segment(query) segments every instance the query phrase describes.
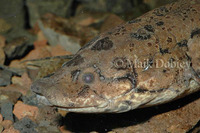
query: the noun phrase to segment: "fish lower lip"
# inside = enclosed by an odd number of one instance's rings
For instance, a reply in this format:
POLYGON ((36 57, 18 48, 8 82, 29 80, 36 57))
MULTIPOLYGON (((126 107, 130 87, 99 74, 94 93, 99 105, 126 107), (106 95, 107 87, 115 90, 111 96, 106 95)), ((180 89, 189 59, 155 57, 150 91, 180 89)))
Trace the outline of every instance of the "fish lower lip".
POLYGON ((71 112, 86 113, 100 113, 106 111, 104 110, 108 108, 108 102, 105 103, 98 106, 94 106, 82 107, 70 107, 56 106, 54 104, 54 107, 59 108, 59 109, 71 112))
POLYGON ((56 107, 62 110, 69 111, 70 112, 85 113, 99 113, 104 112, 105 108, 91 107, 79 107, 75 108, 63 107, 56 107))
POLYGON ((37 94, 36 95, 38 102, 49 106, 53 106, 52 105, 44 96, 37 94))

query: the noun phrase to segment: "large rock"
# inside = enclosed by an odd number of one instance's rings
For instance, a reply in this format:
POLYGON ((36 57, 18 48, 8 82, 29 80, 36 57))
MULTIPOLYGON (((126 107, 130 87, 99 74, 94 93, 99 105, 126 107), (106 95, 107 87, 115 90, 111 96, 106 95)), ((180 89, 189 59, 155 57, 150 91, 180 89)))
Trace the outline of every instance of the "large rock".
POLYGON ((80 0, 83 4, 86 7, 91 10, 93 10, 99 12, 110 12, 119 14, 120 13, 128 12, 132 10, 133 6, 131 2, 131 0, 114 0, 116 1, 110 0, 91 0, 93 1, 89 0, 80 0))
MULTIPOLYGON (((2 36, 0 36, 0 65, 3 65, 5 61, 5 54, 3 48, 5 45, 5 38, 2 36)), ((0 29, 1 29, 1 28, 0 27, 0 29)))
MULTIPOLYGON (((145 5, 146 4, 152 9, 156 8, 163 5, 177 1, 178 0, 144 0, 145 5)), ((131 0, 133 1, 135 0, 131 0)))
POLYGON ((24 8, 24 0, 0 0, 0 18, 1 18, 5 19, 7 23, 11 24, 13 28, 14 27, 18 29, 23 28, 24 28, 25 24, 24 17, 25 17, 24 8))
POLYGON ((25 55, 31 45, 27 43, 27 41, 28 39, 24 37, 20 37, 18 38, 17 38, 13 40, 4 47, 4 50, 7 58, 10 59, 14 59, 19 58, 23 56, 24 56, 24 53, 25 55))
POLYGON ((5 70, 0 70, 0 86, 5 86, 10 85, 11 82, 12 72, 5 70))
POLYGON ((13 103, 9 101, 2 103, 1 106, 1 113, 3 116, 5 121, 6 120, 12 120, 10 121, 14 122, 13 113, 12 114, 13 108, 13 103))
POLYGON ((0 19, 0 33, 4 33, 8 32, 11 28, 11 25, 6 22, 6 20, 2 19, 0 19))
POLYGON ((3 48, 0 47, 0 64, 3 65, 5 60, 5 54, 3 48))
POLYGON ((7 41, 10 41, 15 38, 21 36, 25 36, 30 39, 29 40, 30 43, 33 42, 34 38, 34 36, 29 33, 24 29, 27 28, 28 28, 28 20, 27 13, 26 9, 24 5, 25 5, 24 0, 0 0, 0 33, 1 33, 5 36, 7 41))
POLYGON ((62 17, 69 17, 71 14, 71 8, 73 0, 42 0, 43 1, 39 0, 27 0, 27 4, 30 18, 30 25, 33 27, 36 22, 40 17, 41 16, 47 13, 52 13, 62 17))
POLYGON ((18 130, 22 133, 36 133, 38 132, 34 129, 37 127, 37 124, 30 120, 30 119, 26 117, 20 120, 15 123, 14 124, 14 128, 18 130))
POLYGON ((124 23, 126 22, 119 17, 114 14, 110 14, 110 15, 106 17, 106 20, 105 18, 103 25, 102 23, 101 30, 99 31, 104 32, 105 32, 123 23, 124 23))
POLYGON ((96 36, 98 33, 94 28, 82 26, 76 23, 64 18, 56 16, 52 14, 47 14, 42 17, 41 21, 39 21, 39 26, 41 30, 42 30, 50 45, 55 45, 60 44, 66 50, 72 52, 70 53, 75 53, 79 50, 81 46, 96 36))

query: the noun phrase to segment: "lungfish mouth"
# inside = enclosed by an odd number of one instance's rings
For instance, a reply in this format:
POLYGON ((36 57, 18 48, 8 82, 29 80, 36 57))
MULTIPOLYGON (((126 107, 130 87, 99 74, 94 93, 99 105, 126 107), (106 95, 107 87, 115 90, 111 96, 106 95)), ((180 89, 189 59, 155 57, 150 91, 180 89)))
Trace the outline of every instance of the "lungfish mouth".
POLYGON ((105 111, 109 106, 109 102, 105 102, 102 104, 98 106, 94 106, 80 107, 67 107, 55 105, 51 104, 46 97, 39 94, 36 94, 37 99, 39 103, 53 107, 59 108, 59 109, 71 112, 87 113, 100 113, 105 111))

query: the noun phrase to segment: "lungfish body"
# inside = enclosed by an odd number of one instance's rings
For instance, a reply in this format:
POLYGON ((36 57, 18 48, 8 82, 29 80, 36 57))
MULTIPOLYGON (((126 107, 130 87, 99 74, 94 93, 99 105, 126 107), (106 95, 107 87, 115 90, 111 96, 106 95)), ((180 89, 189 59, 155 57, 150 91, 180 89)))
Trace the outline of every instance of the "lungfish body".
POLYGON ((31 87, 32 91, 44 97, 49 105, 55 106, 62 109, 73 112, 95 113, 118 112, 125 112, 133 109, 162 104, 174 100, 194 92, 200 90, 200 0, 180 0, 180 1, 155 9, 137 18, 99 35, 79 50, 71 60, 63 64, 61 68, 52 74, 34 82, 31 87))

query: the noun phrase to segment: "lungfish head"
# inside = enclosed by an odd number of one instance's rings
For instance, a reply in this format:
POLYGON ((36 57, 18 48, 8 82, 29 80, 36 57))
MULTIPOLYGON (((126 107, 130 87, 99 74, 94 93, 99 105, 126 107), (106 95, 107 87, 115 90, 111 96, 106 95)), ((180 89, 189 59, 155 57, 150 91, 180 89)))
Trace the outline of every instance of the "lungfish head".
POLYGON ((122 112, 130 110, 129 103, 125 102, 122 106, 119 106, 119 100, 126 99, 129 93, 133 90, 135 83, 135 76, 132 70, 132 66, 126 58, 113 58, 116 53, 115 46, 112 44, 114 43, 108 36, 103 38, 99 38, 92 42, 92 44, 78 51, 78 53, 68 62, 64 63, 62 67, 57 71, 55 73, 38 80, 33 83, 31 87, 32 91, 45 98, 48 103, 49 104, 68 111, 75 112, 122 112), (126 62, 126 64, 123 63, 126 62))

